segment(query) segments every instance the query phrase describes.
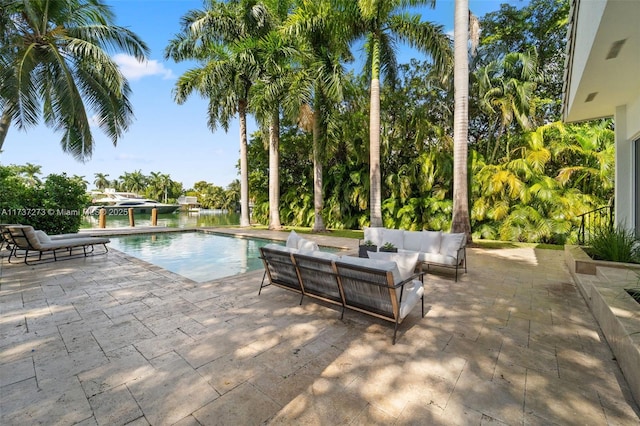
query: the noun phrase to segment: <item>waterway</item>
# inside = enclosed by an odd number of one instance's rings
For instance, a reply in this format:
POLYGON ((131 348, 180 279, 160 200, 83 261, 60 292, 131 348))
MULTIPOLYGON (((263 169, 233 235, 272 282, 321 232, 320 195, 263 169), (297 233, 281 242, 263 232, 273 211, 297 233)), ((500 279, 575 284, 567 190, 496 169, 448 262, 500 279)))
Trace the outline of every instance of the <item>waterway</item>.
MULTIPOLYGON (((234 225, 239 225, 240 221, 240 214, 235 212, 229 212, 217 210, 202 210, 199 212, 177 212, 169 214, 162 214, 158 215, 157 225, 166 227, 183 228, 212 227, 234 225)), ((128 228, 130 225, 128 216, 110 216, 105 217, 107 221, 106 228, 128 228)), ((94 216, 84 216, 81 225, 82 229, 99 228, 98 215, 94 216)), ((134 214, 135 226, 151 226, 151 214, 134 214)))

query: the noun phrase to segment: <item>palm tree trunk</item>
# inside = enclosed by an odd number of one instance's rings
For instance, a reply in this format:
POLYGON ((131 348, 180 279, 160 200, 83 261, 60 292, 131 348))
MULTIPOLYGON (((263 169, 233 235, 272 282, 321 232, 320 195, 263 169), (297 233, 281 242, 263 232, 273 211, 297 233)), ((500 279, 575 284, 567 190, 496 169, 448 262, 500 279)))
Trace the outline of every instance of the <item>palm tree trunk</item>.
POLYGON ((469 214, 468 185, 468 102, 469 76, 468 53, 467 49, 469 34, 469 19, 468 0, 455 0, 454 37, 454 163, 453 212, 451 232, 464 232, 467 236, 467 241, 471 242, 471 230, 469 214))
POLYGON ((247 149, 246 113, 246 100, 241 100, 238 105, 239 115, 240 139, 240 172, 241 176, 240 183, 240 208, 241 212, 240 223, 241 227, 250 227, 249 206, 248 168, 247 149))
POLYGON ((8 111, 8 109, 5 109, 5 110, 0 118, 0 152, 2 152, 2 148, 11 123, 11 117, 8 111))
POLYGON ((381 208, 381 181, 380 158, 380 82, 379 78, 380 66, 380 60, 379 43, 374 41, 372 64, 372 72, 370 100, 370 226, 375 227, 383 227, 381 208))
POLYGON ((279 215, 279 128, 279 113, 277 108, 272 116, 269 127, 269 230, 279 230, 282 228, 279 215))
POLYGON ((321 116, 320 108, 317 106, 313 116, 313 157, 314 179, 314 224, 312 230, 315 232, 323 232, 327 230, 323 221, 322 212, 324 206, 323 199, 323 166, 320 153, 321 123, 321 116))

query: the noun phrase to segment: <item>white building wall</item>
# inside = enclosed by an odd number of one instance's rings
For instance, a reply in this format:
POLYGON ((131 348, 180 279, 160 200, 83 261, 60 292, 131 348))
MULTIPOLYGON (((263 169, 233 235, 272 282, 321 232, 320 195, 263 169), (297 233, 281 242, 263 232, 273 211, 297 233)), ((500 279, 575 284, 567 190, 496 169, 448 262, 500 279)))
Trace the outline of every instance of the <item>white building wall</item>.
POLYGON ((616 108, 615 119, 615 180, 616 184, 615 189, 615 219, 617 224, 629 228, 635 226, 635 183, 634 167, 635 157, 635 151, 632 142, 627 136, 627 110, 626 106, 621 106, 616 108))

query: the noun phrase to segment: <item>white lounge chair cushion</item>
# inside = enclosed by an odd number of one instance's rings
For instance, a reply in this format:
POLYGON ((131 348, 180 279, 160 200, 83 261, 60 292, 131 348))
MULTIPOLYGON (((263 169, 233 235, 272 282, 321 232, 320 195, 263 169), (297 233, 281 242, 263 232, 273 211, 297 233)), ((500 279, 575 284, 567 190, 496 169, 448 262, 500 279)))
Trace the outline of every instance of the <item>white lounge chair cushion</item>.
POLYGON ((40 243, 49 243, 52 241, 51 239, 44 231, 40 230, 34 230, 35 234, 40 243))
POLYGON ((424 253, 439 253, 441 244, 442 236, 442 231, 422 231, 421 247, 420 251, 424 253))
POLYGON ((299 241, 301 238, 296 232, 292 230, 289 235, 286 241, 286 247, 291 248, 297 249, 299 241))
POLYGON ((409 278, 414 273, 419 256, 419 252, 404 251, 396 253, 374 252, 369 252, 368 254, 369 258, 379 260, 386 260, 395 262, 399 271, 402 280, 409 278))
POLYGON ((457 257, 458 250, 463 246, 463 242, 465 237, 465 233, 442 233, 441 247, 440 252, 445 255, 455 258, 457 257))
POLYGON ((364 241, 371 241, 379 247, 383 244, 383 233, 386 228, 380 227, 364 227, 364 241))

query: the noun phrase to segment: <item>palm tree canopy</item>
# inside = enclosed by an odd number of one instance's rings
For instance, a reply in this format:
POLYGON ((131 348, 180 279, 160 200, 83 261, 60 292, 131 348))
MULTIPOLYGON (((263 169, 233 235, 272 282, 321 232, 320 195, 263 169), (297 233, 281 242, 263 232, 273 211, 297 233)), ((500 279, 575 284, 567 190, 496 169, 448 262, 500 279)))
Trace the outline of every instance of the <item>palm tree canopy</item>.
POLYGON ((83 161, 91 157, 93 146, 89 115, 115 144, 127 129, 133 118, 129 84, 107 52, 124 52, 143 62, 149 50, 145 43, 129 30, 113 24, 114 16, 110 8, 98 0, 17 0, 2 8, 0 20, 2 44, 0 48, 0 110, 22 129, 36 125, 42 116, 46 125, 63 133, 61 144, 64 151, 83 161))

